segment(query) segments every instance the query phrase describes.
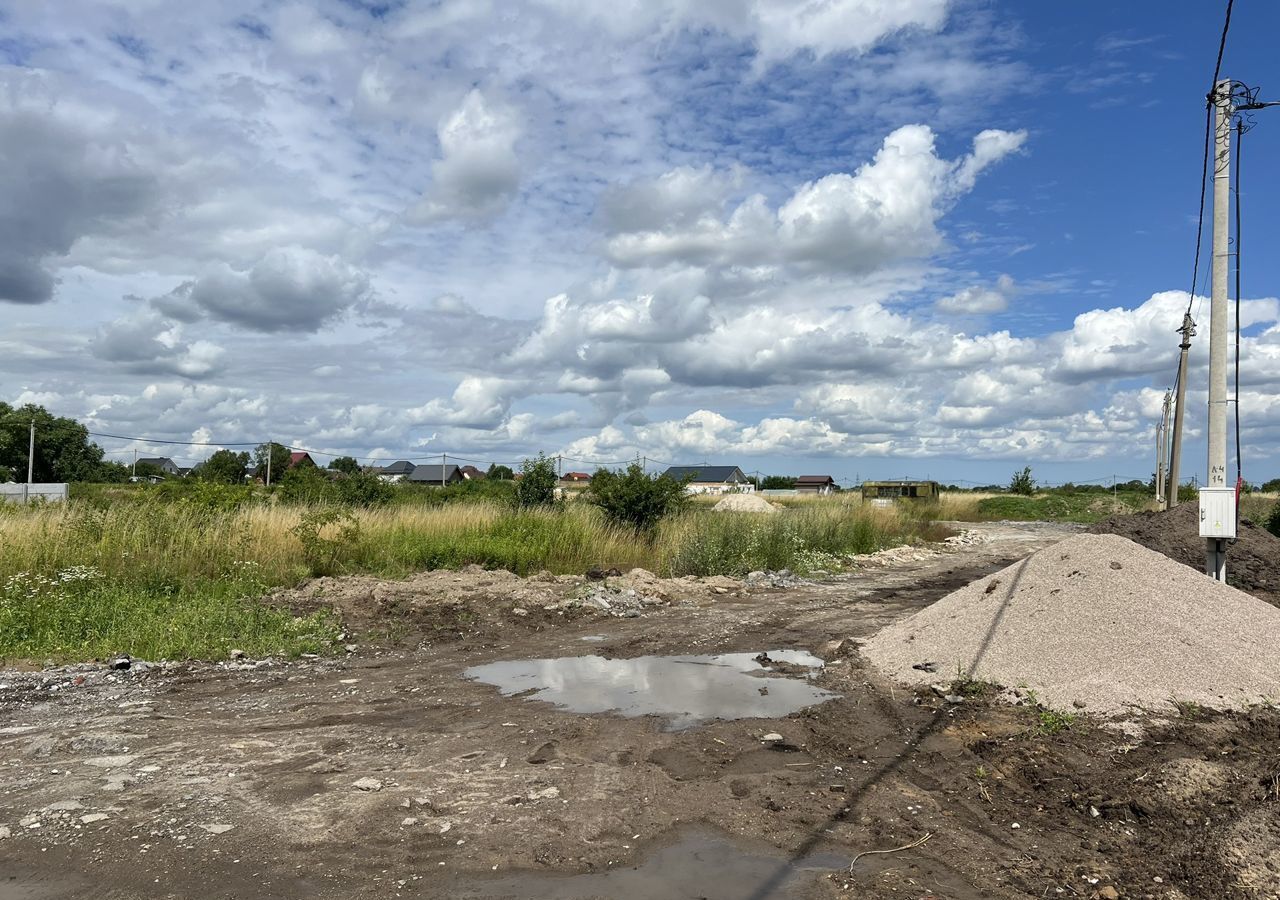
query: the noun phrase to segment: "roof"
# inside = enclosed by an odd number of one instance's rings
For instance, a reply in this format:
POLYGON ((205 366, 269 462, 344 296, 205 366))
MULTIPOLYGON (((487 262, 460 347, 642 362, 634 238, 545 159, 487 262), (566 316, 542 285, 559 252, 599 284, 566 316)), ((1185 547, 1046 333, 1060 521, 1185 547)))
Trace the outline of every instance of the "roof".
POLYGON ((406 460, 399 460, 387 466, 382 467, 378 470, 381 474, 392 475, 408 475, 414 471, 415 464, 406 460))
POLYGON ((907 479, 905 480, 880 480, 864 481, 862 485, 909 485, 932 484, 938 484, 937 481, 929 479, 907 479))
POLYGON ((164 457, 150 458, 138 457, 137 464, 146 464, 161 467, 167 465, 176 467, 171 458, 164 457))
POLYGON ((671 466, 662 475, 680 481, 692 476, 692 483, 716 483, 745 482, 746 478, 741 469, 735 466, 671 466))
POLYGON ((308 453, 300 451, 296 451, 290 453, 290 468, 304 461, 313 462, 308 453))
POLYGON ((580 472, 566 472, 561 477, 561 481, 591 481, 591 474, 580 472))
POLYGON ((803 475, 795 479, 797 485, 804 484, 834 484, 835 480, 832 476, 826 475, 803 475))
POLYGON ((413 470, 408 476, 408 480, 414 482, 437 483, 443 481, 453 481, 461 478, 458 465, 450 464, 443 466, 443 474, 441 464, 425 464, 415 466, 413 470))

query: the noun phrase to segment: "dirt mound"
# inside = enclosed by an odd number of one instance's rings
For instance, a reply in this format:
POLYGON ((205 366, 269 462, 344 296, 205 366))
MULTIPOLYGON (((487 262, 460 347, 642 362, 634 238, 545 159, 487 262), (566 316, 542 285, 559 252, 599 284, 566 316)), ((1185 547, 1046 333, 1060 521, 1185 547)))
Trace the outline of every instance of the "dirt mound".
POLYGON ((1280 696, 1280 611, 1230 586, 1219 584, 1164 556, 1118 536, 1085 534, 1068 539, 950 594, 924 610, 881 631, 864 646, 863 653, 889 675, 908 682, 935 682, 967 677, 1030 690, 1047 706, 1112 715, 1137 707, 1174 712, 1170 701, 1220 709, 1237 708, 1280 696))
POLYGON ((713 510, 717 512, 737 512, 776 513, 778 510, 764 498, 755 494, 731 494, 726 496, 716 504, 713 510))
MULTIPOLYGON (((1194 502, 1185 502, 1168 511, 1152 511, 1110 517, 1087 528, 1090 533, 1119 535, 1202 572, 1204 568, 1204 539, 1198 535, 1198 505, 1194 502)), ((1237 541, 1229 545, 1227 557, 1227 583, 1280 608, 1280 540, 1258 525, 1246 519, 1241 521, 1237 541)))

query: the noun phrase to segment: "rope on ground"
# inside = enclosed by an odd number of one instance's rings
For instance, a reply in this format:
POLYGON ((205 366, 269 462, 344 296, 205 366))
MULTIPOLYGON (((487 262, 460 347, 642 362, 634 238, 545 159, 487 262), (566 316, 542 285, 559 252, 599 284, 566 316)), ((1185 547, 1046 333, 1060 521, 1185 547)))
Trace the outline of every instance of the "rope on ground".
POLYGON ((917 848, 923 845, 933 836, 932 832, 925 834, 923 837, 913 842, 897 848, 878 850, 869 850, 860 852, 854 857, 849 865, 849 873, 853 875, 853 868, 860 859, 865 856, 877 854, 891 854, 917 848))

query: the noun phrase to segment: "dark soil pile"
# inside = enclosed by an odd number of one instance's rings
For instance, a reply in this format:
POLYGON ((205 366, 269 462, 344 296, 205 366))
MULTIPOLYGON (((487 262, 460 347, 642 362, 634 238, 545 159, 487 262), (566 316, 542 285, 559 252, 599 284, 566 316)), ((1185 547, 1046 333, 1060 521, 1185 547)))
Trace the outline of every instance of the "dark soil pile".
MULTIPOLYGON (((1198 505, 1194 502, 1184 502, 1168 511, 1113 516, 1089 527, 1088 532, 1120 535, 1199 571, 1204 571, 1204 539, 1198 536, 1198 505)), ((1227 547, 1227 580, 1229 584, 1280 608, 1280 540, 1258 525, 1244 518, 1239 525, 1237 541, 1227 547)))

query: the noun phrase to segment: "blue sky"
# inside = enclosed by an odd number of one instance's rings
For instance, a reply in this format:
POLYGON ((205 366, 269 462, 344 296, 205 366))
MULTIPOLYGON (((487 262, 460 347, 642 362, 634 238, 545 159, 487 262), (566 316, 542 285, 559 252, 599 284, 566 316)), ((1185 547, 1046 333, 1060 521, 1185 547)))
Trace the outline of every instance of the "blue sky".
MULTIPOLYGON (((1025 464, 1049 481, 1144 477, 1153 469, 1153 425, 1176 358, 1175 328, 1188 301, 1204 111, 1223 10, 1208 3, 1039 4, 969 0, 666 0, 607 7, 581 0, 399 2, 226 0, 175 12, 160 0, 70 0, 54 5, 0 1, 0 314, 0 397, 40 403, 109 433, 188 441, 277 441, 370 460, 448 454, 507 463, 541 450, 589 463, 644 457, 675 463, 726 462, 765 472, 1000 481, 1025 464)), ((1246 144, 1243 388, 1246 476, 1259 481, 1280 474, 1273 448, 1280 433, 1280 272, 1268 249, 1280 209, 1280 183, 1266 175, 1280 145, 1280 113, 1261 111, 1246 144)), ((1222 72, 1280 98, 1280 70, 1265 42, 1280 26, 1276 4, 1238 0, 1222 72)), ((1193 351, 1186 475, 1202 470, 1207 327, 1193 351)), ((102 440, 117 458, 163 449, 155 442, 102 440)))

